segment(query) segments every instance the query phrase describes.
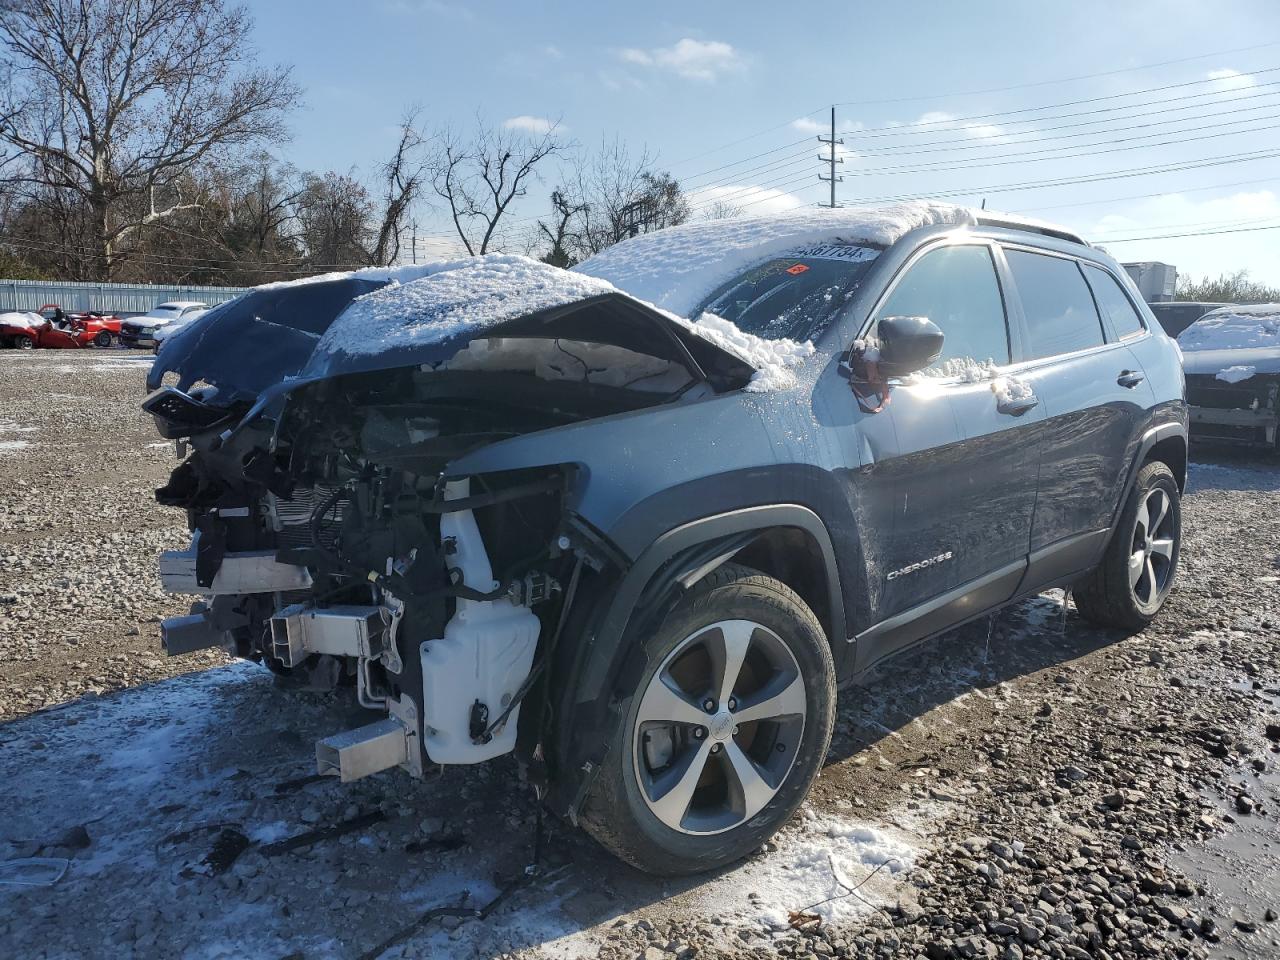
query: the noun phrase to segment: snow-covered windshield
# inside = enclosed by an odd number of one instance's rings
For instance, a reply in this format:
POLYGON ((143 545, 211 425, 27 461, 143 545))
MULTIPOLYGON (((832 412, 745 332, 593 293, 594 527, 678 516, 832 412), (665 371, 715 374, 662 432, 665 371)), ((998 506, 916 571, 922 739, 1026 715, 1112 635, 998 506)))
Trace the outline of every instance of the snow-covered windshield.
POLYGON ((853 244, 830 243, 802 246, 784 257, 767 261, 738 276, 712 294, 698 312, 707 312, 728 320, 744 331, 769 340, 787 339, 800 342, 815 340, 824 332, 852 297, 881 250, 853 244))
POLYGON ((1182 350, 1190 352, 1216 350, 1268 348, 1280 349, 1280 304, 1261 304, 1219 308, 1202 317, 1178 335, 1177 341, 1182 350))

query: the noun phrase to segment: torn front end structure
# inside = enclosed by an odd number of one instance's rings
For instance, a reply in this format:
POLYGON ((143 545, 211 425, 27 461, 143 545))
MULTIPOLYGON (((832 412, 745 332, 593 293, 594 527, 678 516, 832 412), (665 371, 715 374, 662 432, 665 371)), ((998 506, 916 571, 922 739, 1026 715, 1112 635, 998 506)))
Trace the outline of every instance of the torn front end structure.
MULTIPOLYGON (((575 428, 746 384, 752 369, 616 294, 515 317, 477 337, 475 330, 371 356, 317 352, 304 366, 300 343, 288 336, 272 383, 260 356, 241 369, 209 346, 221 319, 237 320, 235 302, 209 314, 161 351, 150 384, 155 390, 144 405, 164 436, 181 440, 188 452, 156 499, 187 511, 192 544, 160 556, 161 583, 171 592, 201 596, 189 615, 165 620, 161 636, 171 656, 215 645, 266 665, 283 680, 314 689, 351 688, 361 705, 380 715, 371 724, 327 737, 316 745, 318 770, 346 781, 398 766, 418 776, 428 764, 476 763, 515 751, 523 730, 546 722, 548 692, 538 681, 552 656, 584 564, 603 583, 624 564, 573 507, 583 497, 585 450, 603 450, 603 430, 575 437, 575 428), (166 372, 178 375, 176 386, 159 382, 166 372)), ((276 290, 251 292, 239 308, 257 320, 298 321, 276 290)), ((530 728, 522 759, 537 756, 538 731, 530 728)), ((305 291, 312 305, 325 302, 315 289, 305 291)))

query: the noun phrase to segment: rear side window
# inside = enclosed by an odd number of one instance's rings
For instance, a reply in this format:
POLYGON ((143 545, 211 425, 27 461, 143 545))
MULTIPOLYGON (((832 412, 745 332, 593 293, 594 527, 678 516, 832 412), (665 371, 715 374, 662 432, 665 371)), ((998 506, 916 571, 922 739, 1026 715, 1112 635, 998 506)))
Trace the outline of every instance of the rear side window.
POLYGON ((1065 354, 1101 345, 1105 342, 1100 318, 1088 286, 1075 260, 1008 249, 1006 255, 1023 308, 1028 332, 1028 359, 1036 359, 1065 354))
POLYGON ((926 253, 910 268, 877 313, 876 319, 892 316, 924 316, 938 326, 944 334, 943 348, 935 369, 952 360, 990 361, 1000 366, 1009 362, 1010 353, 1003 301, 990 251, 986 246, 960 245, 943 247, 926 253))
POLYGON ((1139 315, 1117 280, 1103 269, 1090 265, 1085 265, 1085 274, 1093 291, 1099 309, 1108 316, 1117 337, 1122 338, 1134 335, 1144 328, 1139 315))

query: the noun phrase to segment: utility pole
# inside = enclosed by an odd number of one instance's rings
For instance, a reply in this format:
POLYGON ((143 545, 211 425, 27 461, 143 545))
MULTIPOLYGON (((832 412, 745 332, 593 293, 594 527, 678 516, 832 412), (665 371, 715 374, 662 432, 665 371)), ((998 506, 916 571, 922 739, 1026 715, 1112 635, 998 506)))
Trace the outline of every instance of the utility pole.
POLYGON ((829 164, 830 176, 819 175, 819 181, 830 181, 830 198, 829 207, 836 208, 836 182, 842 182, 843 178, 836 175, 836 163, 844 163, 843 158, 837 158, 836 153, 837 144, 843 145, 844 141, 836 138, 835 106, 832 106, 830 116, 830 138, 817 137, 819 143, 829 146, 829 157, 823 157, 820 153, 819 158, 821 162, 829 164))
POLYGON ((416 232, 416 219, 411 221, 411 256, 412 262, 415 266, 417 264, 416 253, 416 243, 417 239, 416 232))

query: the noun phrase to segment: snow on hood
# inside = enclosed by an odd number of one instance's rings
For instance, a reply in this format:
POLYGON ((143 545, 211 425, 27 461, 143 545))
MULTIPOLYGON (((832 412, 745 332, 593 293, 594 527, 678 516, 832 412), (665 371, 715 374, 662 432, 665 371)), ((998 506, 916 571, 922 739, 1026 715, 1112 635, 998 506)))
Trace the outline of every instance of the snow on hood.
POLYGON ((42 326, 46 323, 45 317, 33 312, 5 312, 0 314, 0 325, 32 329, 42 326))
POLYGON ((1251 378, 1255 375, 1257 371, 1255 366, 1247 365, 1234 365, 1219 371, 1216 375, 1215 379, 1231 384, 1238 383, 1251 378))
POLYGON ((389 349, 447 340, 465 332, 474 334, 512 319, 614 292, 614 287, 605 281, 583 276, 523 256, 491 254, 429 264, 415 268, 417 276, 404 283, 398 275, 386 286, 356 299, 336 318, 318 344, 317 353, 343 353, 353 356, 378 354, 389 349))
POLYGON ((691 223, 636 237, 612 246, 573 268, 574 272, 606 280, 635 297, 682 316, 689 316, 721 285, 752 266, 806 243, 838 241, 887 247, 914 228, 937 224, 976 225, 977 213, 969 208, 935 202, 913 201, 894 205, 829 209, 813 208, 778 214, 691 223))
MULTIPOLYGON (((612 293, 636 299, 606 280, 566 270, 521 256, 491 254, 413 267, 414 278, 401 283, 404 273, 392 278, 388 285, 356 299, 335 319, 318 344, 315 355, 373 356, 390 350, 446 341, 463 334, 475 337, 503 322, 612 293)), ((797 382, 792 369, 814 353, 814 345, 786 340, 768 340, 743 331, 729 321, 706 313, 695 323, 650 304, 644 305, 755 369, 748 390, 759 391, 784 389, 797 382)))
POLYGON ((1280 352, 1280 304, 1236 305, 1219 308, 1208 313, 1179 334, 1177 341, 1184 353, 1207 351, 1265 349, 1280 352))

